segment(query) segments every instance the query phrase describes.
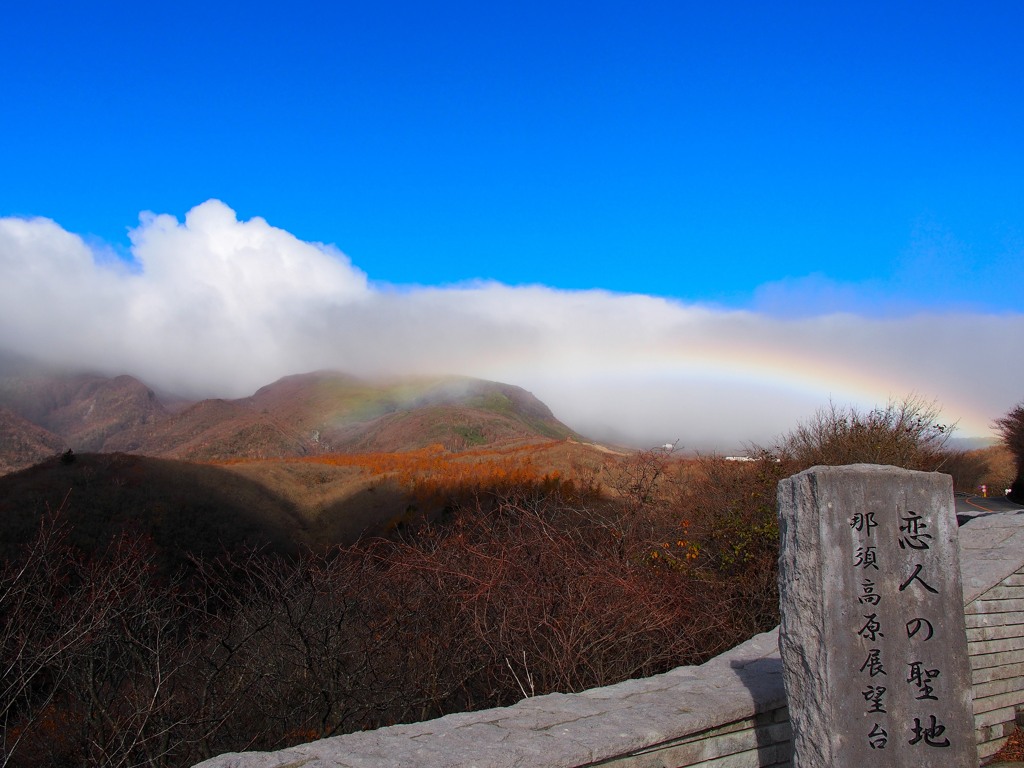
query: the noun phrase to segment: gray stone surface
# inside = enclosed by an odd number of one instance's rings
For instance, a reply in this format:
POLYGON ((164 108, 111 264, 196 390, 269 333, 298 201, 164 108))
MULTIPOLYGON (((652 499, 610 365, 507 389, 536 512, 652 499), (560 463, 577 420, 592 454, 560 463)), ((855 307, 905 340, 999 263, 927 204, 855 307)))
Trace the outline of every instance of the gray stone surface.
POLYGON ((998 513, 981 515, 970 520, 962 527, 960 536, 962 581, 965 604, 969 603, 991 587, 1024 566, 1024 510, 1018 512, 998 513))
POLYGON ((971 683, 964 621, 956 522, 949 476, 870 465, 816 467, 779 483, 779 509, 782 546, 779 577, 782 614, 780 644, 793 729, 795 768, 826 768, 830 766, 977 766, 971 702, 971 683))

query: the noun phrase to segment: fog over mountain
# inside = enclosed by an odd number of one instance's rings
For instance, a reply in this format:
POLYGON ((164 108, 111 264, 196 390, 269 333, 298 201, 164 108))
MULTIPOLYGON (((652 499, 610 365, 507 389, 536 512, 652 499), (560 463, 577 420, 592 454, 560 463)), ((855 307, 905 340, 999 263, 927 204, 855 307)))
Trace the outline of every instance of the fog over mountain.
POLYGON ((964 313, 894 310, 869 316, 857 310, 857 295, 878 309, 878 292, 807 278, 764 287, 772 313, 686 304, 653 296, 472 282, 441 288, 377 284, 335 246, 305 242, 259 218, 241 222, 227 205, 213 199, 190 210, 182 223, 170 215, 143 214, 132 233, 130 253, 118 254, 44 219, 0 218, 0 349, 52 364, 111 375, 130 373, 159 390, 191 397, 241 397, 284 375, 326 368, 361 374, 464 374, 523 386, 547 404, 560 420, 588 436, 652 445, 676 440, 690 448, 733 450, 748 440, 768 441, 831 400, 868 406, 913 392, 938 400, 947 419, 960 422, 959 435, 986 435, 990 421, 1022 399, 1024 316, 1019 312, 964 313), (821 308, 822 296, 842 297, 843 313, 821 308))

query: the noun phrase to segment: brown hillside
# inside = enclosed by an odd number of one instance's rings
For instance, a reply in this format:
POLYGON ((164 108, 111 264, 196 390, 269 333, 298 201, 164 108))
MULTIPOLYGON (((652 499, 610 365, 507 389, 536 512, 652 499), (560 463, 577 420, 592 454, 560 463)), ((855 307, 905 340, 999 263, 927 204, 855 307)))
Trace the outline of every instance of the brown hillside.
MULTIPOLYGON (((305 456, 343 451, 382 452, 419 449, 438 444, 451 451, 517 444, 576 436, 542 403, 520 387, 460 377, 390 379, 383 381, 362 380, 342 373, 323 371, 286 377, 257 391, 253 396, 237 400, 214 399, 168 408, 142 383, 128 375, 110 379, 92 375, 6 375, 0 379, 0 406, 7 406, 13 414, 57 436, 76 451, 124 452, 197 461, 222 461, 235 458, 256 459, 305 456)), ((45 453, 18 448, 19 455, 41 458, 45 453)))
POLYGON ((25 468, 63 451, 66 447, 65 441, 60 437, 42 428, 19 416, 6 408, 0 407, 0 475, 25 468))
POLYGON ((331 444, 344 451, 365 452, 387 452, 418 449, 438 444, 450 451, 460 451, 480 446, 489 446, 536 440, 538 433, 518 419, 477 408, 455 405, 429 405, 412 410, 405 410, 383 416, 370 422, 354 425, 347 435, 344 429, 328 430, 327 435, 331 444))
POLYGON ((572 436, 573 432, 555 419, 548 408, 522 388, 471 379, 453 378, 370 381, 335 372, 317 372, 286 377, 257 391, 252 397, 232 401, 216 400, 202 401, 153 425, 143 425, 109 441, 107 448, 202 461, 248 458, 255 459, 323 454, 341 451, 372 452, 414 450, 437 444, 453 450, 572 436))
POLYGON ((108 438, 131 429, 159 421, 166 416, 166 411, 153 392, 138 380, 130 376, 110 378, 90 374, 72 375, 43 375, 38 373, 30 376, 6 376, 0 380, 0 406, 5 406, 23 418, 61 437, 73 448, 81 451, 104 450, 108 438))
POLYGON ((575 442, 550 440, 526 445, 451 453, 438 447, 391 453, 341 454, 280 459, 238 460, 218 466, 124 454, 74 454, 72 462, 54 456, 29 468, 0 477, 0 561, 31 538, 45 512, 62 508, 73 531, 72 542, 86 552, 101 549, 121 531, 141 532, 152 540, 166 568, 186 567, 190 556, 212 556, 256 547, 291 553, 302 545, 317 546, 351 543, 363 536, 385 534, 438 516, 452 501, 481 489, 496 490, 572 480, 576 488, 596 487, 612 458, 595 448, 575 442))
POLYGON ((363 536, 384 533, 394 521, 401 519, 413 502, 409 490, 393 479, 370 471, 363 464, 337 465, 316 461, 309 462, 290 459, 267 459, 251 461, 235 461, 223 468, 261 486, 287 503, 301 515, 313 542, 327 544, 352 542, 363 536))
POLYGON ((154 424, 141 425, 110 438, 105 445, 106 449, 200 461, 222 460, 235 457, 260 458, 271 456, 304 455, 309 451, 309 443, 270 414, 255 410, 244 402, 214 399, 199 402, 154 424))
POLYGON ((224 467, 266 487, 271 492, 290 503, 308 523, 313 538, 324 543, 355 540, 358 536, 385 533, 405 524, 432 518, 453 499, 472 493, 477 489, 498 490, 520 484, 572 481, 576 489, 599 489, 607 470, 615 465, 618 458, 595 446, 568 440, 546 440, 453 452, 436 445, 421 449, 390 452, 342 453, 257 461, 231 460, 224 467))
POLYGON ((219 467, 116 453, 112 454, 75 454, 72 462, 56 456, 27 469, 0 477, 0 556, 9 557, 14 549, 31 538, 45 512, 63 508, 64 519, 72 528, 72 542, 84 551, 100 550, 120 532, 140 532, 152 540, 167 567, 174 568, 186 564, 189 556, 213 556, 260 547, 284 553, 310 542, 309 525, 293 504, 264 485, 219 467))
POLYGON ((319 371, 310 373, 287 376, 259 389, 254 395, 242 401, 256 410, 274 412, 282 419, 295 424, 314 428, 319 418, 328 418, 341 413, 358 413, 361 405, 380 398, 380 388, 347 374, 331 371, 319 371))
POLYGON ((261 412, 271 413, 318 447, 319 452, 366 450, 386 451, 416 449, 439 442, 454 449, 539 437, 564 438, 575 434, 557 420, 546 406, 520 387, 460 377, 420 378, 369 381, 334 372, 318 372, 284 378, 263 388, 245 402, 261 412))

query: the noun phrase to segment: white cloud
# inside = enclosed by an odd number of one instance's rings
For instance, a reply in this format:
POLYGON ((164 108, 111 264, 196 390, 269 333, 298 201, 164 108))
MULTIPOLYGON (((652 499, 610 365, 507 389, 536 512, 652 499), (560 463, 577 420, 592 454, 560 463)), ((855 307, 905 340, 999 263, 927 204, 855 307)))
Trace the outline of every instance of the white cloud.
POLYGON ((580 431, 652 445, 680 439, 682 446, 736 448, 744 440, 769 440, 832 399, 869 405, 913 390, 942 402, 949 419, 962 419, 962 432, 977 433, 1021 398, 1023 316, 1019 314, 934 314, 874 319, 860 315, 823 313, 837 294, 854 306, 857 292, 818 279, 764 289, 765 305, 795 297, 831 296, 813 312, 775 313, 716 310, 648 296, 477 283, 445 288, 388 289, 376 287, 335 247, 303 242, 258 218, 240 223, 226 205, 211 200, 189 211, 183 223, 170 216, 145 214, 131 235, 134 266, 110 261, 49 219, 0 219, 0 347, 64 364, 137 375, 155 386, 196 396, 242 396, 285 374, 331 367, 355 373, 462 373, 522 384, 547 402, 559 417, 580 431), (958 361, 967 358, 994 364, 999 375, 982 374, 958 361))

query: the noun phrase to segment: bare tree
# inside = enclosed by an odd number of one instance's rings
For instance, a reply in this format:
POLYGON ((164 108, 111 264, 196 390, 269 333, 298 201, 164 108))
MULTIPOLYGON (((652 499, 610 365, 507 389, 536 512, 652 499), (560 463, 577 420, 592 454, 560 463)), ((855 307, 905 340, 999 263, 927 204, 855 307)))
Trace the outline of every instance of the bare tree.
POLYGON ((0 766, 9 765, 22 744, 40 723, 68 674, 67 656, 83 641, 95 619, 92 607, 81 602, 69 603, 64 594, 65 574, 61 572, 61 565, 67 558, 66 530, 61 510, 45 515, 37 535, 26 548, 21 558, 6 565, 0 575, 0 730, 0 766), (64 621, 56 620, 59 612, 64 612, 64 621))

